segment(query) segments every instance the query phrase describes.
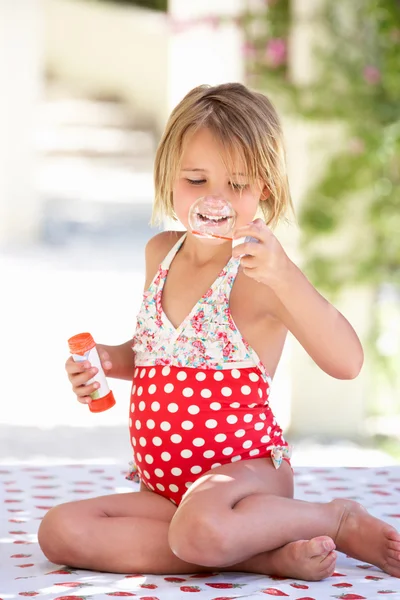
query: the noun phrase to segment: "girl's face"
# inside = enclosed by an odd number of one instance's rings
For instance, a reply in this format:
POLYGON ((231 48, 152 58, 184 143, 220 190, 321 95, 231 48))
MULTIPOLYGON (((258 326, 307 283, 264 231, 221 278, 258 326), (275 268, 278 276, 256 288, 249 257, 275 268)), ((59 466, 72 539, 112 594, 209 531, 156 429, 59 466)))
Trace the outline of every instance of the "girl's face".
POLYGON ((173 189, 173 202, 176 215, 182 224, 189 230, 188 216, 191 205, 200 197, 208 195, 219 195, 230 201, 237 215, 236 228, 251 222, 254 218, 263 192, 263 182, 259 180, 249 184, 248 178, 244 175, 245 169, 241 161, 237 160, 234 166, 233 173, 228 173, 223 159, 224 151, 209 129, 203 128, 191 135, 185 144, 181 164, 181 169, 175 181, 173 189))

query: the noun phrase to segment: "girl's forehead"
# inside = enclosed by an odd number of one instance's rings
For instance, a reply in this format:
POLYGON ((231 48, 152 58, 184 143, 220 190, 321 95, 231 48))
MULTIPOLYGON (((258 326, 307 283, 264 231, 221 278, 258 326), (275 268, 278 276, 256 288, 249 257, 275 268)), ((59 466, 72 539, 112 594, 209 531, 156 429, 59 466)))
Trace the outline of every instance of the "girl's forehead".
POLYGON ((222 165, 230 171, 243 173, 247 170, 244 158, 239 145, 224 143, 224 140, 218 138, 216 134, 206 128, 202 128, 195 131, 189 132, 186 134, 183 140, 181 160, 181 165, 185 167, 185 163, 191 163, 198 168, 205 168, 205 165, 216 164, 222 165), (204 165, 194 165, 199 161, 203 161, 204 165))

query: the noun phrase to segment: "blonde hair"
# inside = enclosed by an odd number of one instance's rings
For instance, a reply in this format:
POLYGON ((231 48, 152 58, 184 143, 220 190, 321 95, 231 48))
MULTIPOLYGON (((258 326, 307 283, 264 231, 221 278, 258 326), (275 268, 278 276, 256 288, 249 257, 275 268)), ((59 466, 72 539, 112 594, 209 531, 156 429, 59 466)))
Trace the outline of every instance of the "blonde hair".
POLYGON ((154 174, 155 194, 152 222, 161 223, 164 217, 176 218, 173 206, 173 186, 179 171, 185 140, 189 132, 194 132, 201 128, 208 128, 222 144, 230 158, 233 152, 243 160, 246 170, 246 174, 252 182, 259 178, 264 182, 269 191, 268 197, 259 201, 266 224, 275 225, 290 207, 293 211, 287 176, 282 129, 276 110, 265 95, 250 90, 240 83, 228 83, 216 86, 201 85, 191 90, 175 108, 170 116, 156 153, 154 174))

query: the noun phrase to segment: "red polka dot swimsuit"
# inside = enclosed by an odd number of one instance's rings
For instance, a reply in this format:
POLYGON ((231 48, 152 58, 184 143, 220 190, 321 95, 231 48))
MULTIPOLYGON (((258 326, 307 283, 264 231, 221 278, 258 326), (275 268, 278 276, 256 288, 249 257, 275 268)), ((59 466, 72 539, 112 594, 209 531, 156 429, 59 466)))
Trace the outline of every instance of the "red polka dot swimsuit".
POLYGON ((152 283, 144 295, 132 348, 135 353, 135 371, 130 404, 130 432, 135 464, 140 478, 149 489, 166 497, 177 504, 194 481, 209 470, 228 463, 270 456, 277 469, 284 459, 289 461, 290 453, 288 446, 269 406, 270 378, 255 352, 241 336, 232 318, 229 307, 229 297, 239 266, 239 259, 231 258, 208 291, 201 298, 180 326, 175 329, 163 311, 161 302, 162 292, 171 262, 185 240, 185 234, 171 250, 160 266, 152 283))

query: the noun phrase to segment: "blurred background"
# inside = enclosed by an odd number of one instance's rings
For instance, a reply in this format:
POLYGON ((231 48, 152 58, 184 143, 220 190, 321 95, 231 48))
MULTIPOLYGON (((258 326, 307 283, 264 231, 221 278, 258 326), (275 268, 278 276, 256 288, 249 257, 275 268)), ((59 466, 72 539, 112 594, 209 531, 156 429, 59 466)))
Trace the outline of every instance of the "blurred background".
POLYGON ((288 340, 274 386, 272 405, 295 449, 294 465, 361 465, 396 464, 400 456, 400 4, 397 0, 245 0, 5 0, 0 1, 0 296, 1 365, 0 460, 4 462, 129 461, 131 457, 128 430, 129 383, 110 380, 118 405, 104 414, 94 415, 75 401, 64 371, 68 338, 79 331, 91 331, 98 343, 119 344, 132 336, 143 289, 143 251, 146 241, 157 232, 149 226, 153 193, 152 169, 155 151, 169 113, 188 90, 199 84, 241 81, 271 97, 282 117, 287 145, 289 174, 296 213, 276 231, 290 257, 300 266, 322 293, 337 305, 354 326, 365 345, 366 361, 361 375, 354 381, 336 381, 319 370, 292 337, 288 340))

